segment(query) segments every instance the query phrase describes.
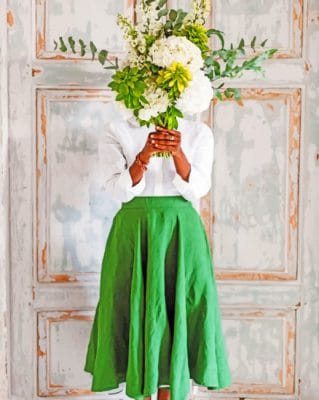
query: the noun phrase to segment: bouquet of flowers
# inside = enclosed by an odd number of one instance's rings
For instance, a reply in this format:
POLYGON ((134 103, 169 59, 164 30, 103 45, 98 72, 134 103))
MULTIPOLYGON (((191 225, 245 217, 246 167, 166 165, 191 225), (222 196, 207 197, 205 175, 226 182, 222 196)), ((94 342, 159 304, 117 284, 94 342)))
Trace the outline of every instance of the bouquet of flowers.
MULTIPOLYGON (((214 96, 220 100, 226 97, 240 99, 240 89, 230 88, 220 91, 224 84, 223 78, 235 78, 241 76, 244 70, 253 70, 264 73, 260 64, 264 60, 271 57, 278 49, 269 49, 261 52, 240 64, 236 62, 240 54, 245 54, 245 43, 242 38, 236 48, 232 43, 229 49, 225 48, 224 33, 216 29, 205 28, 205 22, 210 10, 210 0, 192 0, 190 13, 180 9, 167 9, 166 4, 167 0, 137 0, 135 7, 137 22, 133 23, 125 16, 118 14, 117 23, 123 32, 127 47, 126 57, 119 61, 117 57, 112 57, 106 49, 98 50, 92 40, 89 45, 93 61, 96 56, 103 68, 115 70, 108 85, 116 94, 115 100, 128 117, 133 115, 141 126, 152 124, 170 129, 178 129, 177 117, 199 113, 208 109, 214 96), (220 48, 213 49, 209 39, 215 35, 220 43, 220 48), (216 88, 211 84, 216 81, 220 82, 216 88)), ((73 53, 80 52, 81 56, 85 55, 87 46, 82 39, 77 40, 80 48, 76 49, 76 43, 72 36, 68 36, 68 43, 73 53)), ((68 49, 66 43, 60 35, 59 42, 59 49, 65 53, 68 49)), ((256 36, 250 41, 250 47, 256 52, 256 36)), ((156 152, 156 156, 170 156, 170 152, 156 152)), ((259 46, 264 47, 266 39, 259 46)), ((54 41, 57 49, 58 42, 54 41)))

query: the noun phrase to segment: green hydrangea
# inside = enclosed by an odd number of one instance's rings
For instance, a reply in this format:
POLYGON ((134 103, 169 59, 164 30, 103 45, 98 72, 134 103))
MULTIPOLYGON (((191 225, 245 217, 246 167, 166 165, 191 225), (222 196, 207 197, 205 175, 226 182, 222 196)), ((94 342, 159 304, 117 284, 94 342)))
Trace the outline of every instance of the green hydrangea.
POLYGON ((175 33, 176 36, 184 36, 198 47, 201 51, 203 56, 205 56, 208 51, 210 50, 208 46, 208 40, 207 29, 202 25, 200 25, 192 23, 193 24, 188 24, 184 26, 181 30, 175 33))

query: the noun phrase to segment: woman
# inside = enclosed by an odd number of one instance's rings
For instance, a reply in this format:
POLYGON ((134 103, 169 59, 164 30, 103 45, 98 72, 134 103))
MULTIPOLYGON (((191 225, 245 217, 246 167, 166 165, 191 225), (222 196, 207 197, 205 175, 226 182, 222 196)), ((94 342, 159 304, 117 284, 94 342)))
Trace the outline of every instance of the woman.
POLYGON ((220 310, 211 254, 205 230, 199 212, 199 200, 210 190, 214 143, 211 129, 202 122, 179 119, 179 130, 170 130, 158 127, 140 127, 132 117, 129 121, 118 119, 109 124, 101 156, 107 159, 107 190, 113 198, 121 203, 119 211, 115 214, 107 240, 101 269, 100 293, 89 341, 84 370, 91 373, 93 377, 91 391, 104 391, 118 388, 120 383, 126 383, 126 395, 132 398, 143 399, 157 393, 159 400, 186 400, 192 382, 215 390, 230 386, 231 378, 221 324, 220 310), (167 158, 151 156, 155 151, 170 151, 171 157, 167 158))

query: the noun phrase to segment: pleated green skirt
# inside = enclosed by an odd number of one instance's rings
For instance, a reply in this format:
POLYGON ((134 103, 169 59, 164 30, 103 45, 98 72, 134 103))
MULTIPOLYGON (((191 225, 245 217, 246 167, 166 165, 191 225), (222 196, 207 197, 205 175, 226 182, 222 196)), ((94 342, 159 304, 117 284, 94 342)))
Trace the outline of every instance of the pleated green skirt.
POLYGON ((115 215, 107 239, 101 269, 99 297, 89 339, 84 370, 92 374, 91 390, 97 392, 120 388, 119 384, 125 382, 125 392, 127 396, 140 400, 155 393, 161 385, 170 385, 171 400, 184 400, 188 398, 191 380, 210 389, 221 389, 231 385, 231 377, 221 323, 221 316, 211 254, 205 229, 200 216, 190 201, 181 196, 138 196, 123 204, 115 215))

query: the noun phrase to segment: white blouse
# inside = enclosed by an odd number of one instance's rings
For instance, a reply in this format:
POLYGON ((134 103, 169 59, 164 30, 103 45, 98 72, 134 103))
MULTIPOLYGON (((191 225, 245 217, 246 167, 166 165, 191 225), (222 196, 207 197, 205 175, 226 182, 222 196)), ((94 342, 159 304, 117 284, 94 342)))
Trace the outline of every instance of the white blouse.
POLYGON ((200 212, 200 198, 208 193, 211 187, 212 179, 212 171, 214 152, 214 140, 212 130, 203 122, 178 118, 178 129, 181 133, 181 147, 191 165, 191 169, 188 182, 186 181, 176 172, 173 157, 168 158, 152 156, 147 169, 138 183, 134 186, 129 170, 138 152, 142 150, 146 142, 148 134, 156 129, 153 125, 140 127, 133 118, 128 120, 119 118, 108 123, 101 148, 101 157, 106 161, 107 167, 105 174, 105 188, 114 201, 121 203, 126 202, 137 196, 160 196, 181 195, 186 199, 191 201, 194 208, 200 212))

